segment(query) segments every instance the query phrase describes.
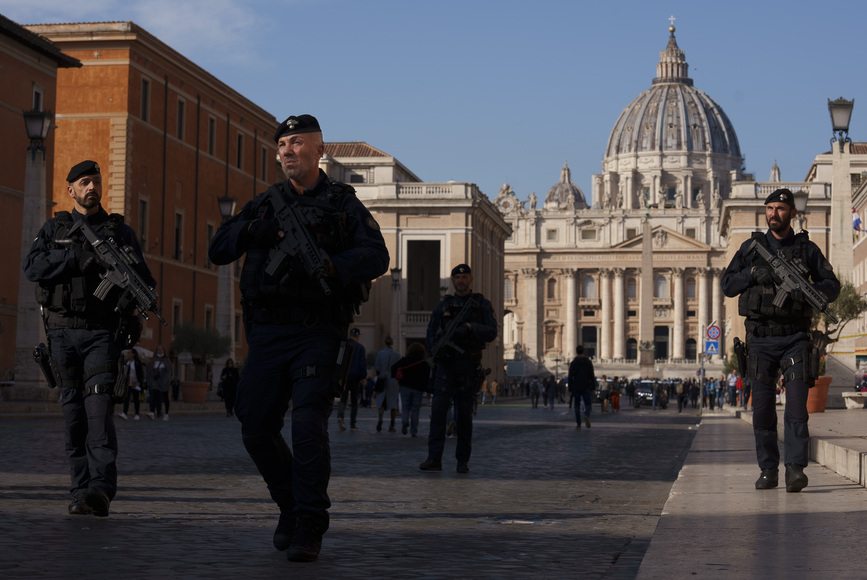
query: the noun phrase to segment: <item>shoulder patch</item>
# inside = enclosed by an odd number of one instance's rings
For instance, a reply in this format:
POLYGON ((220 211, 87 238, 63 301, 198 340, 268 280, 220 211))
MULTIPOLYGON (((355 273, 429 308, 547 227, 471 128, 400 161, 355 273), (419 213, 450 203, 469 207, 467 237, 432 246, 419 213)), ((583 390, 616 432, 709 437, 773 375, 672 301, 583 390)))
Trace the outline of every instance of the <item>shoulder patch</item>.
POLYGON ((369 216, 366 220, 366 224, 368 228, 375 231, 379 231, 380 227, 378 223, 372 216, 369 216))
POLYGON ((825 259, 823 264, 823 268, 828 271, 831 272, 833 272, 833 268, 829 261, 826 259, 825 259))

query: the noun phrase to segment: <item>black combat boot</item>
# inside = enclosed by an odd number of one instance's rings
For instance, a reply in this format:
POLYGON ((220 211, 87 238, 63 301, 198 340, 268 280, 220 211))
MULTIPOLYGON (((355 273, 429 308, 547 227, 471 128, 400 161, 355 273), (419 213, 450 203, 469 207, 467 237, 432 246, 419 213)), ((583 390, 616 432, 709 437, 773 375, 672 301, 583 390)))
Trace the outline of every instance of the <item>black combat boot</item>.
POLYGON ((799 492, 808 485, 808 479, 803 470, 803 466, 792 464, 786 464, 785 480, 787 492, 799 492))
POLYGON ((273 536, 273 543, 275 548, 280 551, 284 551, 288 549, 292 543, 295 535, 295 530, 297 522, 297 517, 294 513, 292 507, 285 510, 281 509, 280 517, 273 536))
POLYGON ((297 562, 313 562, 317 560, 321 547, 322 538, 324 531, 321 527, 310 521, 299 517, 296 528, 294 538, 287 552, 287 560, 297 562))
POLYGON ((68 513, 72 515, 93 515, 93 510, 86 502, 86 492, 79 492, 74 496, 73 500, 68 507, 68 513))
POLYGON ((760 476, 755 483, 755 489, 772 489, 778 487, 778 474, 779 470, 776 468, 771 469, 763 469, 760 476))

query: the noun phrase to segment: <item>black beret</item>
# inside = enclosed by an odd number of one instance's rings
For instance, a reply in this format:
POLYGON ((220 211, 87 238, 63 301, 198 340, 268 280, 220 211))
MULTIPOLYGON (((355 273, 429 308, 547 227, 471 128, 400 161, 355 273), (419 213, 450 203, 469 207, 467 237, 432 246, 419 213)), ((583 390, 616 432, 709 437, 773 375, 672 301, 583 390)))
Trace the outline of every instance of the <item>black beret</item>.
POLYGON ((274 141, 278 142, 281 137, 294 134, 318 132, 322 132, 317 119, 313 115, 303 114, 298 116, 290 116, 279 125, 274 135, 274 141))
POLYGON ((350 330, 350 336, 358 336, 361 334, 359 329, 356 327, 355 327, 350 330))
POLYGON ((99 166, 95 161, 85 160, 72 167, 67 176, 66 180, 70 183, 77 181, 80 178, 87 175, 100 175, 100 170, 99 166))
POLYGON ((768 196, 764 202, 765 205, 774 202, 778 202, 788 204, 793 210, 795 207, 794 197, 790 189, 782 188, 776 190, 768 196))
POLYGON ((468 265, 464 264, 459 264, 453 268, 451 272, 451 276, 453 277, 459 274, 470 274, 472 273, 471 269, 468 265))

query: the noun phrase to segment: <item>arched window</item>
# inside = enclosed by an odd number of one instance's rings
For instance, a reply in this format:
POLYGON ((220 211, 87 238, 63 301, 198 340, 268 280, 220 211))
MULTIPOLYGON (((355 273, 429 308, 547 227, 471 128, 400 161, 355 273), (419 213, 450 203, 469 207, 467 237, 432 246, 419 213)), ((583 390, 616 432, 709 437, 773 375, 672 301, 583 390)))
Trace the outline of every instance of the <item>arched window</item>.
POLYGON ((513 300, 513 282, 510 277, 506 277, 504 281, 504 300, 513 300))
POLYGON ((547 280, 547 300, 554 300, 556 297, 556 281, 553 277, 547 280))
POLYGON ((582 288, 582 297, 588 299, 592 299, 596 298, 596 285, 595 280, 592 276, 588 276, 583 279, 582 288))
POLYGON ((668 284, 667 279, 663 276, 657 276, 655 283, 655 298, 668 298, 668 284))
POLYGON ((556 326, 552 324, 547 324, 544 330, 545 344, 545 350, 546 352, 554 350, 557 348, 557 331, 556 326))
POLYGON ((629 278, 627 285, 627 299, 633 299, 637 298, 637 283, 635 278, 629 278))

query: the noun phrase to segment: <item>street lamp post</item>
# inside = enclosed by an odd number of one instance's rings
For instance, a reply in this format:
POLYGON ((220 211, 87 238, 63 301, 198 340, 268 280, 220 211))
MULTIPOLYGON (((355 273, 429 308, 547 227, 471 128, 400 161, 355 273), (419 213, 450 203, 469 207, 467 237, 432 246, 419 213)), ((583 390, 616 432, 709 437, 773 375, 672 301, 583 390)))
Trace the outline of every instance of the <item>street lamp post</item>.
POLYGON ((809 194, 807 191, 800 190, 793 193, 795 206, 797 213, 799 231, 807 233, 803 225, 809 194))
POLYGON ((554 376, 555 374, 555 380, 559 378, 558 375, 559 364, 563 359, 558 356, 554 356, 553 360, 555 364, 555 371, 554 376))
POLYGON ((403 348, 401 336, 401 268, 393 268, 390 270, 392 281, 392 291, 393 289, 392 307, 393 338, 399 350, 403 348))
MULTIPOLYGON (((831 154, 832 172, 828 259, 836 271, 842 273, 841 278, 851 278, 854 267, 854 247, 852 227, 852 190, 849 127, 855 99, 847 100, 841 97, 833 101, 829 99, 828 106, 833 133, 831 154)), ((855 384, 854 370, 855 366, 854 337, 841 337, 833 346, 835 353, 826 359, 826 374, 834 376, 832 387, 849 388, 855 384)))
MULTIPOLYGON (((44 143, 53 122, 53 117, 50 111, 34 110, 22 112, 26 131, 30 144, 27 149, 22 207, 22 222, 20 256, 19 264, 23 263, 47 215, 46 180, 46 149, 44 143)), ((45 339, 39 307, 36 301, 33 286, 19 271, 19 280, 17 308, 15 360, 14 364, 15 380, 17 385, 46 385, 45 381, 32 358, 33 348, 45 339)))
MULTIPOLYGON (((234 330, 235 298, 235 286, 233 272, 235 268, 233 264, 218 266, 217 306, 216 313, 216 329, 221 336, 230 337, 228 354, 213 361, 212 375, 217 381, 228 358, 235 359, 235 345, 236 339, 234 330)), ((227 195, 216 198, 222 222, 224 222, 235 214, 237 199, 227 195)))

